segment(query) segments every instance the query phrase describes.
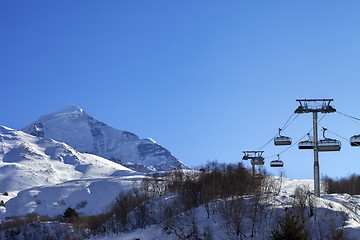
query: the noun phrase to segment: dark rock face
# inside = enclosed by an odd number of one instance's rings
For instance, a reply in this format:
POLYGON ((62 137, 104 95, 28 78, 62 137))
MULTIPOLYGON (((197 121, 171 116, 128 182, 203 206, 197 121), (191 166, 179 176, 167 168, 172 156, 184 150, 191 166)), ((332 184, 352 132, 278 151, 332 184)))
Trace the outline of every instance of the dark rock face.
POLYGON ((96 120, 90 116, 88 118, 88 123, 90 127, 92 136, 93 136, 94 140, 94 149, 93 153, 96 154, 100 153, 102 149, 106 148, 105 147, 105 138, 104 134, 101 130, 101 127, 105 126, 105 124, 97 120, 96 120))
POLYGON ((150 142, 143 142, 138 145, 137 148, 141 157, 151 156, 152 157, 171 157, 171 153, 165 148, 155 143, 148 141, 150 142))
POLYGON ((43 126, 44 125, 40 122, 36 124, 35 123, 32 129, 29 129, 30 132, 28 133, 34 136, 41 137, 45 136, 44 135, 43 126))

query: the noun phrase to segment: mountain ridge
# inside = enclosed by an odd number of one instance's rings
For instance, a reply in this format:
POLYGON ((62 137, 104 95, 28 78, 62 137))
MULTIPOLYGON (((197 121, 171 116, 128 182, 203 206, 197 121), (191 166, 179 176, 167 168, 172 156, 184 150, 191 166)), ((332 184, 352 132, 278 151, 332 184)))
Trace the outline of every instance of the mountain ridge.
POLYGON ((81 152, 88 152, 105 158, 121 164, 134 170, 144 172, 172 170, 179 167, 184 168, 188 168, 185 164, 181 162, 168 150, 150 138, 140 139, 136 134, 126 131, 116 129, 100 121, 88 114, 78 106, 71 104, 66 108, 51 114, 44 115, 40 117, 35 121, 21 130, 34 136, 51 138, 66 143, 81 152))
POLYGON ((132 174, 135 172, 123 166, 98 156, 79 152, 65 143, 46 138, 33 136, 21 131, 11 129, 11 128, 0 126, 0 192, 18 191, 30 188, 36 186, 45 186, 60 183, 71 180, 89 178, 107 177, 117 175, 127 175, 132 174))

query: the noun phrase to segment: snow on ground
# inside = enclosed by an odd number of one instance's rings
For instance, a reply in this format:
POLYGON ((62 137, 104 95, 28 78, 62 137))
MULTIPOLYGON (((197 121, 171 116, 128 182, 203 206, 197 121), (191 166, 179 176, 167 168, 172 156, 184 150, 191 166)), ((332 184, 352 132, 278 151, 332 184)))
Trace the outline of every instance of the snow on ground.
POLYGON ((66 144, 50 139, 35 137, 25 133, 0 126, 0 193, 24 190, 36 186, 45 186, 76 179, 105 177, 112 176, 123 176, 124 174, 131 175, 135 172, 121 165, 95 155, 80 153, 66 144))
MULTIPOLYGON (((80 153, 68 145, 49 139, 35 137, 22 132, 0 126, 0 200, 4 201, 5 207, 0 205, 0 221, 7 217, 35 212, 41 215, 48 215, 52 217, 62 214, 68 206, 76 209, 79 214, 91 215, 105 212, 119 193, 130 189, 134 182, 140 181, 144 176, 118 164, 94 155, 80 153)), ((319 235, 321 231, 335 226, 339 228, 343 226, 347 236, 353 239, 358 239, 360 235, 360 196, 352 196, 345 194, 322 195, 316 202, 316 214, 307 221, 311 228, 311 234, 315 236, 319 235)), ((256 235, 253 239, 267 239, 277 222, 278 217, 282 215, 285 207, 289 207, 293 201, 294 191, 299 184, 313 190, 313 180, 297 180, 275 177, 271 177, 276 186, 282 185, 279 194, 267 193, 271 195, 264 203, 266 215, 263 220, 257 223, 254 231, 256 235)), ((227 225, 219 213, 213 214, 208 218, 203 205, 194 210, 196 223, 200 233, 207 232, 215 239, 230 239, 226 233, 227 225)), ((173 233, 163 232, 163 225, 154 225, 117 235, 108 235, 93 237, 93 239, 174 239, 179 239, 173 233)), ((245 217, 242 222, 244 239, 250 238, 252 225, 250 217, 245 217)), ((243 198, 248 212, 250 212, 251 204, 251 195, 243 198)), ((190 169, 187 174, 191 174, 190 169)))
POLYGON ((169 240, 178 240, 179 238, 174 235, 169 235, 165 233, 162 231, 162 227, 159 225, 152 225, 154 226, 150 226, 145 229, 138 229, 134 231, 127 233, 118 235, 116 234, 110 234, 106 236, 99 236, 91 237, 88 239, 97 240, 108 240, 112 239, 117 240, 131 240, 135 239, 148 240, 160 240, 164 239, 169 240))
POLYGON ((66 144, 50 139, 35 137, 23 132, 0 126, 0 201, 4 201, 5 207, 0 205, 0 220, 7 216, 24 215, 34 211, 38 213, 53 216, 61 213, 68 207, 76 208, 88 214, 100 213, 116 196, 118 192, 129 187, 130 182, 141 179, 143 175, 114 162, 92 154, 80 153, 66 144))
MULTIPOLYGON (((345 233, 348 239, 360 239, 360 196, 351 196, 347 194, 332 194, 330 195, 323 195, 315 201, 317 209, 315 215, 307 220, 310 227, 310 235, 316 239, 321 235, 321 231, 328 231, 334 226, 339 229, 343 227, 345 233)), ((291 206, 294 191, 297 186, 308 186, 311 190, 313 185, 313 180, 296 180, 283 178, 282 187, 279 195, 275 195, 267 203, 266 207, 267 217, 264 217, 262 222, 258 223, 255 229, 256 236, 251 238, 251 223, 250 219, 244 219, 242 222, 245 237, 242 239, 250 239, 258 240, 266 239, 270 236, 271 232, 277 224, 278 217, 282 216, 285 207, 291 206)), ((207 230, 213 239, 240 239, 238 236, 230 237, 226 234, 226 224, 219 214, 210 215, 210 218, 207 218, 205 207, 201 206, 196 209, 196 223, 200 234, 207 230)), ((145 240, 178 239, 177 235, 164 233, 162 225, 153 225, 142 229, 138 229, 117 235, 112 234, 101 236, 89 237, 93 240, 106 240, 110 239, 117 240, 123 240, 138 239, 145 240)), ((245 201, 250 200, 250 197, 245 197, 245 201)), ((280 178, 274 177, 275 181, 280 178)))
POLYGON ((88 179, 74 180, 63 183, 57 184, 53 186, 37 187, 32 188, 19 192, 17 196, 9 200, 6 204, 6 211, 0 215, 0 220, 4 220, 6 217, 13 216, 23 216, 29 213, 35 212, 41 215, 46 215, 53 217, 60 215, 69 207, 76 209, 79 214, 90 215, 99 214, 105 212, 107 207, 109 207, 118 194, 123 191, 126 192, 132 187, 134 182, 140 181, 143 177, 143 175, 132 175, 134 176, 115 177, 92 179, 88 179))
MULTIPOLYGON (((104 212, 120 191, 128 191, 134 183, 141 180, 144 175, 128 175, 109 177, 93 179, 83 179, 73 180, 51 186, 37 187, 21 191, 14 197, 15 192, 8 195, 10 199, 6 204, 6 212, 0 215, 3 220, 6 216, 23 215, 34 212, 44 215, 55 216, 63 213, 68 206, 74 208, 81 214, 91 215, 104 212)), ((328 231, 334 226, 339 229, 343 227, 346 236, 350 239, 359 239, 360 233, 360 196, 351 196, 347 194, 323 194, 316 202, 316 214, 307 220, 312 237, 318 238, 322 231, 328 231)), ((313 180, 296 180, 276 177, 272 177, 273 181, 281 181, 282 185, 279 194, 270 194, 264 203, 265 209, 265 215, 261 217, 261 221, 256 223, 254 230, 255 236, 251 238, 251 229, 252 223, 251 218, 245 216, 241 223, 244 239, 267 239, 277 224, 278 217, 282 216, 286 207, 290 207, 294 196, 294 191, 297 186, 307 186, 312 190, 313 180)), ((204 206, 200 206, 193 211, 199 234, 206 232, 211 235, 213 239, 239 239, 227 235, 228 224, 224 220, 220 212, 212 214, 208 217, 204 206)), ((110 233, 89 237, 93 240, 105 240, 109 239, 120 240, 140 239, 144 240, 179 239, 174 233, 163 231, 163 224, 148 226, 144 229, 138 229, 119 234, 110 233)), ((244 196, 245 213, 250 214, 252 205, 252 196, 244 196)), ((186 228, 189 221, 185 220, 187 214, 183 214, 179 219, 186 228)), ((172 201, 167 198, 163 201, 172 201)))
MULTIPOLYGON (((281 189, 282 193, 286 193, 293 194, 296 187, 301 185, 308 186, 309 189, 312 190, 314 185, 314 180, 306 179, 299 180, 297 179, 282 178, 282 184, 281 189)), ((280 181, 280 178, 278 177, 273 177, 276 181, 280 181)))

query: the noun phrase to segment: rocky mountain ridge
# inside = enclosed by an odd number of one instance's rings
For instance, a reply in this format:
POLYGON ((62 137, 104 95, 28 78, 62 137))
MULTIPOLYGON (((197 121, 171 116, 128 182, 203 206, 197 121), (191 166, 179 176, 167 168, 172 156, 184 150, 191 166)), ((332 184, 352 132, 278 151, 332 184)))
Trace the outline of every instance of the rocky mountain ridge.
POLYGON ((170 153, 171 152, 150 138, 145 139, 141 139, 136 135, 130 132, 116 129, 100 121, 89 115, 79 107, 74 105, 71 105, 66 108, 57 112, 40 117, 36 121, 21 130, 35 136, 50 138, 59 141, 64 142, 73 147, 80 152, 86 152, 106 158, 135 170, 143 172, 160 171, 164 171, 171 170, 175 168, 189 168, 170 153))
POLYGON ((77 179, 83 179, 105 177, 121 175, 133 175, 135 172, 121 165, 95 155, 78 152, 70 146, 62 142, 58 142, 54 140, 30 135, 23 132, 0 126, 0 192, 18 191, 38 186, 44 186, 51 185, 77 179))

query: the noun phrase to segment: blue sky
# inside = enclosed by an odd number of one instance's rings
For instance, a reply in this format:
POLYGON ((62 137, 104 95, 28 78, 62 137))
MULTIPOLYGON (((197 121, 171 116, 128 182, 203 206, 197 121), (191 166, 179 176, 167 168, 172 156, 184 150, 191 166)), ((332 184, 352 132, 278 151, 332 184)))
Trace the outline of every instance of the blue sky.
MULTIPOLYGON (((334 98, 334 107, 343 112, 360 118, 360 111, 357 100, 360 87, 360 1, 148 1, 14 1, 6 0, 0 2, 0 36, 1 125, 18 129, 25 126, 40 116, 64 108, 70 104, 76 104, 98 119, 116 128, 133 132, 143 138, 150 137, 167 148, 182 161, 190 166, 197 166, 212 160, 235 163, 241 160, 243 150, 253 150, 267 142, 285 122, 298 105, 296 98, 334 98)), ((340 177, 352 173, 360 173, 360 148, 351 148, 345 140, 340 139, 343 144, 342 152, 320 153, 320 173, 340 177)), ((286 176, 294 178, 313 178, 313 153, 309 151, 300 151, 295 146, 281 155, 286 176)), ((323 118, 323 124, 333 131, 347 138, 360 132, 360 126, 335 112, 323 118)), ((297 140, 311 128, 311 119, 300 115, 284 133, 297 140)), ((280 152, 285 148, 270 145, 264 149, 266 157, 280 152)), ((268 168, 270 158, 265 166, 275 175, 279 171, 268 168)), ((328 137, 337 138, 329 132, 328 137)))

